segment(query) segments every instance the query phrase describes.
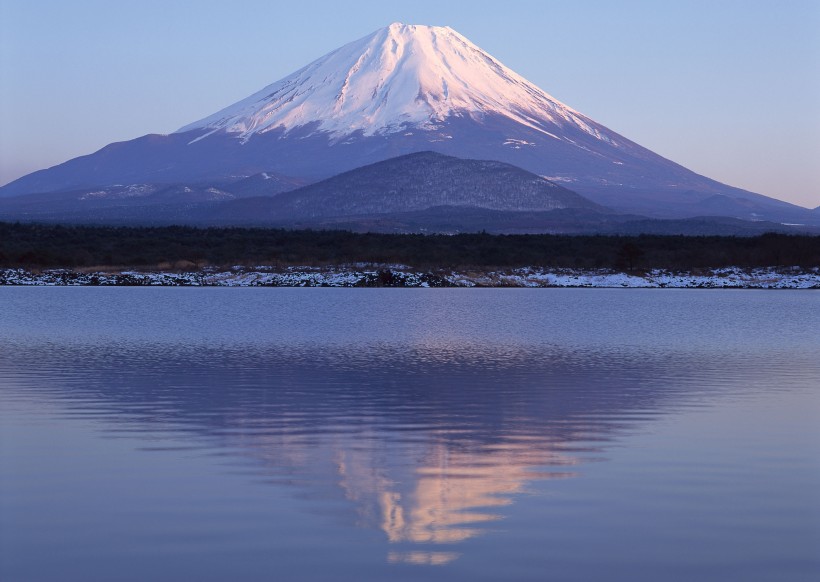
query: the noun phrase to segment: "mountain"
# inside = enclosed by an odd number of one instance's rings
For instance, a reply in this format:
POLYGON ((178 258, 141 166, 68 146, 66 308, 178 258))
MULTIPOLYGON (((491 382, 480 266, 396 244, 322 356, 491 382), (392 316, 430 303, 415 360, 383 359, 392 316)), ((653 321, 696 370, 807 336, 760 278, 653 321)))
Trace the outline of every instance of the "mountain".
POLYGON ((272 197, 249 198, 228 203, 212 209, 211 220, 228 220, 234 223, 305 223, 319 220, 423 211, 438 207, 453 207, 518 212, 542 212, 569 208, 602 213, 603 208, 571 191, 536 175, 505 163, 490 161, 464 160, 430 152, 423 152, 402 156, 347 172, 324 181, 272 197))
POLYGON ((0 188, 0 196, 105 187, 114 184, 204 182, 222 183, 265 172, 281 173, 311 182, 405 154, 430 150, 450 156, 504 162, 557 182, 595 202, 622 211, 664 218, 715 215, 793 223, 819 223, 816 212, 725 185, 694 173, 642 147, 562 103, 499 62, 451 28, 394 24, 334 51, 239 102, 168 135, 152 135, 109 145, 97 152, 24 177, 0 188))
POLYGON ((142 184, 29 195, 0 199, 0 220, 28 220, 65 223, 162 226, 176 224, 204 226, 247 226, 352 230, 362 232, 413 233, 451 233, 484 231, 499 234, 560 233, 636 234, 634 233, 750 236, 767 232, 796 232, 795 228, 764 221, 746 221, 724 217, 703 217, 673 220, 652 220, 642 216, 614 213, 563 187, 534 174, 502 162, 459 159, 432 152, 419 152, 379 162, 306 186, 293 179, 267 172, 215 186, 206 184, 142 184))
POLYGON ((64 191, 48 192, 0 198, 0 220, 21 220, 78 223, 100 223, 111 222, 120 223, 165 224, 190 222, 193 217, 204 208, 218 205, 232 200, 255 196, 270 196, 304 186, 306 181, 270 172, 264 172, 249 177, 231 181, 198 183, 188 182, 169 184, 154 183, 122 184, 64 191))

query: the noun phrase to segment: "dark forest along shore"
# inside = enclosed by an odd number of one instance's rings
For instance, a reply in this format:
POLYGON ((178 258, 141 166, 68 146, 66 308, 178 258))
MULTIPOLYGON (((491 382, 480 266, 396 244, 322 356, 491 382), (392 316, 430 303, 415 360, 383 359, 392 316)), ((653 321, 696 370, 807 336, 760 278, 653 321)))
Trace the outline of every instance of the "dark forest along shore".
POLYGON ((811 269, 820 267, 820 236, 777 234, 773 233, 750 237, 736 236, 663 236, 493 235, 485 233, 466 233, 446 235, 421 235, 362 233, 328 230, 321 231, 250 228, 135 227, 75 226, 0 223, 0 269, 87 269, 102 266, 143 270, 178 268, 181 264, 194 268, 268 265, 274 267, 325 267, 360 264, 381 265, 402 265, 421 270, 455 269, 460 270, 477 268, 483 270, 523 268, 593 270, 694 272, 698 270, 727 268, 750 269, 792 268, 811 269))

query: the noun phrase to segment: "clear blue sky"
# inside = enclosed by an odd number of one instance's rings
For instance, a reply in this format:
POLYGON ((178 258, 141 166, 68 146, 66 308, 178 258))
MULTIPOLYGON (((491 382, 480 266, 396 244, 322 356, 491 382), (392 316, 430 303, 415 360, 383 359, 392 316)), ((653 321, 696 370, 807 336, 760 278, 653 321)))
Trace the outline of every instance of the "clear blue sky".
POLYGON ((173 0, 0 0, 0 183, 119 141, 150 133, 168 133, 244 97, 335 48, 395 21, 452 27, 563 102, 633 140, 696 171, 729 184, 811 207, 820 205, 820 0, 678 0, 472 1, 416 0, 412 2, 303 0, 287 2, 252 0, 177 2, 173 0))

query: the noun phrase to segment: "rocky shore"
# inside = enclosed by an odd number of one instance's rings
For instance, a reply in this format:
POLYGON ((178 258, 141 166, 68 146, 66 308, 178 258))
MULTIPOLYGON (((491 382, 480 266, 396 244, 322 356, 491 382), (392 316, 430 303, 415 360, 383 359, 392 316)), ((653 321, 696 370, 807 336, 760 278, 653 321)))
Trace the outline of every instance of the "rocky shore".
POLYGON ((524 268, 500 270, 420 271, 397 265, 350 265, 330 268, 308 267, 294 267, 284 268, 264 267, 220 269, 208 268, 199 271, 181 272, 134 270, 81 272, 61 269, 34 271, 19 269, 0 270, 0 285, 29 286, 202 286, 225 287, 486 287, 633 288, 734 288, 757 289, 820 289, 820 269, 783 268, 757 269, 724 268, 697 272, 672 272, 661 270, 632 273, 603 270, 589 271, 585 270, 524 268))

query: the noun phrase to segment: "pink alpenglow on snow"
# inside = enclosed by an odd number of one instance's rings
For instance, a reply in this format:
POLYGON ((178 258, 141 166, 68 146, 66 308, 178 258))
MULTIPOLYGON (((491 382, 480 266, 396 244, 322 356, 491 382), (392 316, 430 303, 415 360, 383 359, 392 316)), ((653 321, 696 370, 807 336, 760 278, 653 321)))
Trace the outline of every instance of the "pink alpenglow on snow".
POLYGON ((495 59, 452 28, 395 23, 366 37, 348 44, 324 56, 291 75, 204 119, 181 128, 178 133, 204 128, 221 129, 246 137, 277 128, 291 129, 318 122, 317 129, 340 137, 358 131, 368 135, 400 132, 408 125, 429 129, 451 116, 467 115, 480 119, 490 113, 499 114, 558 139, 543 126, 544 118, 558 125, 569 124, 613 144, 616 139, 595 127, 595 123, 548 94, 495 59))

